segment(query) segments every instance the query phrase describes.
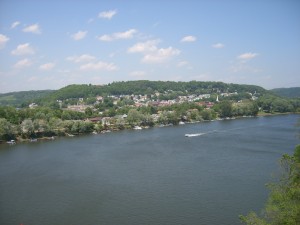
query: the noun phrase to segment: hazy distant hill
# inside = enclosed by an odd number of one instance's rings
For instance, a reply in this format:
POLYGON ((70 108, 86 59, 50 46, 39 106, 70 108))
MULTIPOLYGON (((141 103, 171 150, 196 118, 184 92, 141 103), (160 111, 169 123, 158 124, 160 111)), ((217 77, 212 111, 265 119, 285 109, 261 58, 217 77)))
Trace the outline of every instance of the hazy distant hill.
POLYGON ((270 90, 271 91, 276 94, 283 97, 295 98, 300 97, 300 87, 292 87, 290 88, 278 88, 270 90))
POLYGON ((40 90, 38 91, 27 91, 13 92, 2 94, 0 94, 0 105, 6 105, 19 106, 23 104, 31 103, 34 99, 41 98, 42 98, 48 95, 53 92, 55 91, 51 90, 40 90))

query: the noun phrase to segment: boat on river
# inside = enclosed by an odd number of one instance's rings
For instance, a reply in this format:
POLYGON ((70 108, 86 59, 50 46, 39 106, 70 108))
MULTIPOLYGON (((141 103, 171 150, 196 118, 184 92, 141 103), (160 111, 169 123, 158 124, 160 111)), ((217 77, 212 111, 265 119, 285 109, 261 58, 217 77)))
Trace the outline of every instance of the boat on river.
POLYGON ((6 143, 10 144, 16 144, 15 140, 11 140, 6 143))
POLYGON ((205 133, 196 133, 192 134, 185 134, 185 137, 194 137, 203 135, 205 133))

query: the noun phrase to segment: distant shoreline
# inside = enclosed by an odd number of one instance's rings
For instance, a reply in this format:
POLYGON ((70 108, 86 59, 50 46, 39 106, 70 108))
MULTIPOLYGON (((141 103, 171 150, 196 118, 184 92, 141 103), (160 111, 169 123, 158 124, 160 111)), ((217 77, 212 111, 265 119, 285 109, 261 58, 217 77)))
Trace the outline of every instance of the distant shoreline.
MULTIPOLYGON (((185 122, 181 124, 168 124, 164 125, 160 124, 157 124, 151 127, 147 126, 135 126, 141 128, 135 129, 135 127, 122 129, 114 130, 107 129, 97 133, 97 132, 94 131, 89 133, 79 134, 71 134, 65 133, 64 135, 47 137, 43 137, 32 139, 26 139, 18 138, 16 142, 13 144, 21 143, 36 142, 48 140, 54 140, 59 137, 74 137, 93 134, 94 135, 120 131, 127 130, 140 130, 152 128, 156 127, 157 128, 172 126, 182 126, 182 125, 199 123, 208 122, 213 122, 217 121, 232 120, 246 118, 255 118, 271 116, 288 115, 300 115, 300 113, 297 112, 293 113, 260 113, 259 112, 257 116, 243 116, 235 117, 221 118, 217 118, 213 120, 208 120, 189 122, 185 122)), ((1 141, 0 144, 5 144, 10 145, 12 144, 5 141, 1 141)))

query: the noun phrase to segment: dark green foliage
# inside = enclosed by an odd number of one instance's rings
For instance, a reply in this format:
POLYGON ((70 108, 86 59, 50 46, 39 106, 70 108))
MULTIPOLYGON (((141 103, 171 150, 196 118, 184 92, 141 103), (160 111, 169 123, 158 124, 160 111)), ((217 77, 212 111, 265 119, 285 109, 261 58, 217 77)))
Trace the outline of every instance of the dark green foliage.
POLYGON ((269 113, 277 112, 281 113, 286 112, 294 112, 298 109, 294 107, 299 107, 300 103, 300 100, 290 100, 283 98, 278 97, 272 94, 265 94, 265 95, 259 98, 258 101, 258 106, 261 107, 262 110, 269 113))
POLYGON ((290 88, 278 88, 270 90, 272 92, 279 96, 283 97, 294 98, 300 98, 300 87, 292 87, 290 88))
MULTIPOLYGON (((57 100, 68 100, 68 103, 72 104, 76 104, 78 98, 84 98, 89 103, 95 103, 95 96, 99 95, 103 96, 114 95, 154 95, 156 92, 165 93, 158 98, 164 100, 173 99, 180 95, 195 94, 210 94, 218 92, 234 92, 236 91, 240 93, 250 92, 252 93, 256 92, 262 95, 268 91, 258 86, 250 85, 227 84, 220 82, 205 82, 195 81, 185 82, 163 81, 154 81, 140 80, 138 81, 114 82, 110 84, 101 86, 95 85, 70 85, 55 91, 39 91, 19 92, 4 94, 0 94, 0 105, 2 104, 27 107, 29 103, 35 102, 40 105, 57 108, 59 107, 57 100), (73 98, 75 102, 71 102, 73 98)), ((247 94, 242 94, 236 98, 247 97, 247 94)))
POLYGON ((40 91, 28 91, 14 92, 2 94, 0 94, 0 105, 8 105, 12 106, 21 107, 28 106, 33 100, 38 98, 42 98, 49 95, 51 93, 55 91, 51 90, 42 90, 40 91))
POLYGON ((248 102, 246 103, 236 104, 233 106, 232 113, 233 116, 257 116, 258 112, 259 112, 259 108, 256 102, 248 102))
POLYGON ((232 103, 229 101, 222 101, 219 105, 219 114, 221 118, 230 117, 232 116, 232 103))
POLYGON ((300 224, 300 145, 298 145, 295 150, 294 155, 292 156, 286 154, 281 157, 280 163, 282 171, 282 174, 278 183, 268 185, 271 191, 265 208, 260 218, 256 213, 252 212, 245 216, 240 216, 242 222, 246 224, 253 225, 295 225, 300 224))
POLYGON ((0 140, 5 140, 7 141, 15 138, 16 131, 15 130, 13 126, 10 122, 3 118, 0 118, 0 140))

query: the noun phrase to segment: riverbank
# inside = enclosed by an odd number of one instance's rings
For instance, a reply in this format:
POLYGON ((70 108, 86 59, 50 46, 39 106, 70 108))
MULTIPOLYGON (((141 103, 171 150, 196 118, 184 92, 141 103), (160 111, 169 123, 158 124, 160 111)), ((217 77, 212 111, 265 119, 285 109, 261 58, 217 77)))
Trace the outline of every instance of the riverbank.
POLYGON ((190 121, 185 121, 187 122, 180 121, 179 123, 175 124, 171 123, 167 124, 158 124, 156 123, 152 125, 154 126, 143 126, 124 124, 125 125, 121 127, 123 128, 118 128, 114 123, 110 126, 106 126, 101 130, 96 131, 95 126, 94 128, 91 132, 85 133, 69 133, 62 131, 59 132, 59 135, 55 134, 48 136, 36 137, 30 138, 26 138, 19 136, 16 137, 15 140, 5 141, 0 142, 0 144, 14 144, 18 143, 43 141, 50 140, 54 140, 59 137, 73 137, 80 136, 86 134, 102 134, 106 133, 119 131, 124 130, 139 130, 148 129, 152 127, 158 127, 177 126, 181 126, 187 124, 199 123, 206 122, 210 122, 226 120, 232 120, 246 118, 260 117, 273 116, 286 115, 295 114, 300 115, 300 113, 269 113, 261 112, 256 116, 243 116, 235 117, 217 118, 212 120, 190 121))
POLYGON ((259 116, 270 116, 283 115, 296 114, 300 114, 300 112, 296 112, 292 113, 288 112, 282 113, 274 112, 270 113, 264 112, 260 112, 256 115, 259 116))

